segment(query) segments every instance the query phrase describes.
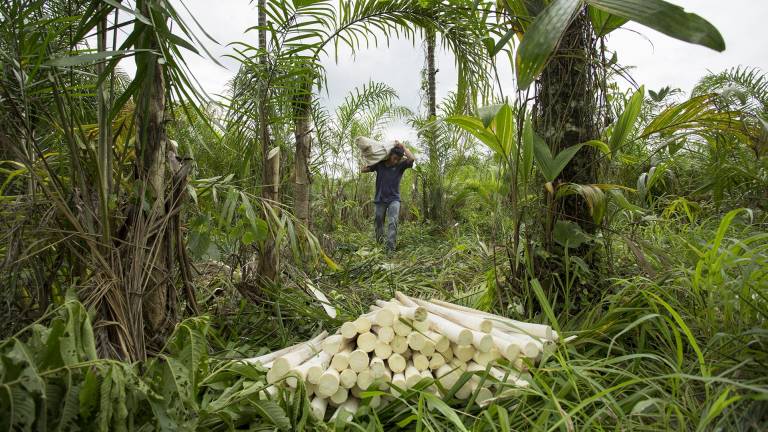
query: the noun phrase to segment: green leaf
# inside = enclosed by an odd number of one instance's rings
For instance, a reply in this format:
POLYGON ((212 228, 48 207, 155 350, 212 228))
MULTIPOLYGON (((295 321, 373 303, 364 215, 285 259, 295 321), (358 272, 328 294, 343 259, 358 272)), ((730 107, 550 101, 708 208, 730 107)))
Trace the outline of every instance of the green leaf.
POLYGON ((616 16, 596 8, 590 7, 588 11, 592 25, 597 35, 601 37, 606 35, 625 24, 629 20, 625 18, 616 16))
POLYGON ((621 115, 619 117, 613 128, 609 141, 610 155, 615 156, 620 146, 624 143, 635 124, 641 110, 644 98, 645 89, 642 85, 633 95, 630 99, 621 115))
POLYGON ((478 108, 478 118, 481 120, 484 127, 488 128, 501 109, 508 104, 495 104, 493 105, 486 106, 478 108))
POLYGON ((489 51, 490 56, 493 57, 501 51, 509 42, 516 33, 516 29, 514 26, 509 29, 489 51))
POLYGON ((291 429, 291 424, 283 409, 276 403, 268 400, 256 400, 251 402, 253 407, 254 407, 261 417, 277 427, 278 429, 286 431, 291 429))
POLYGON ((523 136, 522 163, 522 184, 527 184, 531 174, 534 156, 534 133, 531 120, 530 118, 526 118, 524 123, 523 136))
POLYGON ((526 89, 543 70, 550 56, 556 48, 563 34, 578 10, 582 4, 582 0, 554 0, 530 26, 524 36, 518 50, 516 63, 517 83, 519 89, 526 89))
POLYGON ((70 56, 53 58, 46 63, 51 66, 68 67, 80 65, 118 56, 122 57, 136 51, 124 50, 119 50, 115 51, 107 51, 70 56))
POLYGON ((432 410, 436 410, 443 414, 455 427, 453 430, 468 432, 468 431, 455 410, 438 397, 428 392, 422 392, 421 397, 425 398, 428 406, 432 410))
POLYGON ((554 240, 563 247, 572 248, 577 248, 591 239, 586 233, 584 233, 578 225, 570 221, 562 220, 558 220, 555 225, 553 232, 554 240))
POLYGON ((579 150, 588 143, 578 144, 567 148, 563 150, 555 157, 553 157, 549 148, 545 142, 534 132, 533 138, 534 144, 534 154, 539 167, 547 182, 553 182, 579 150))
POLYGON ((688 13, 681 7, 662 0, 585 0, 589 5, 608 13, 637 22, 674 38, 687 42, 704 46, 720 52, 725 50, 725 43, 719 31, 710 23, 696 14, 688 13))

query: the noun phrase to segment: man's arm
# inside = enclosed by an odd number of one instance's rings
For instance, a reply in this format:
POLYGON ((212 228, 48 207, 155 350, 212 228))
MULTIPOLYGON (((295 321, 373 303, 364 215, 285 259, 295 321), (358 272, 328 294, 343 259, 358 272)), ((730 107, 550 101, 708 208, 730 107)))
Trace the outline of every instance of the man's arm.
POLYGON ((404 163, 408 166, 412 166, 415 162, 415 158, 411 151, 408 148, 398 141, 396 145, 403 149, 404 151, 404 160, 400 163, 404 163))
POLYGON ((365 166, 361 168, 360 173, 366 173, 373 172, 373 166, 365 166))

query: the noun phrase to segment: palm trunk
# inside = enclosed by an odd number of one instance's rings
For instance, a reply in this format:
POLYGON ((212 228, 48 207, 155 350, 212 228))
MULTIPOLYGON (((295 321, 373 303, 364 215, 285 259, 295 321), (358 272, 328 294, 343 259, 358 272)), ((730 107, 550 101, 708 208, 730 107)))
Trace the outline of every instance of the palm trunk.
MULTIPOLYGON (((537 95, 533 113, 535 130, 550 147, 554 155, 568 147, 598 138, 597 113, 597 77, 594 71, 595 63, 591 61, 595 55, 595 40, 586 10, 584 10, 574 20, 566 31, 557 50, 543 72, 537 84, 537 95)), ((563 199, 551 200, 546 217, 547 226, 551 228, 558 219, 575 222, 586 232, 594 232, 595 226, 592 222, 587 205, 578 196, 571 196, 563 199)), ((589 147, 583 147, 561 173, 556 183, 571 183, 588 184, 596 182, 596 153, 589 147)), ((552 246, 552 230, 548 229, 545 235, 545 244, 552 246)))
POLYGON ((295 159, 295 166, 294 213, 297 219, 303 223, 306 227, 310 227, 310 194, 311 182, 309 168, 309 160, 311 148, 310 121, 310 114, 312 95, 311 90, 311 86, 307 86, 297 98, 294 107, 295 133, 296 150, 295 159))
MULTIPOLYGON (((268 155, 272 150, 272 140, 269 125, 269 90, 266 85, 262 85, 259 98, 259 128, 263 162, 262 171, 262 198, 270 205, 279 205, 279 152, 273 155, 272 161, 268 155)), ((278 266, 278 254, 276 248, 274 233, 269 233, 261 251, 259 262, 260 279, 265 283, 272 283, 277 280, 278 266)), ((261 28, 259 32, 259 48, 261 50, 260 63, 265 76, 268 66, 266 35, 266 0, 259 0, 258 7, 258 23, 261 28)))
MULTIPOLYGON (((437 134, 435 126, 431 126, 427 132, 426 138, 428 150, 429 166, 426 173, 427 179, 427 187, 425 191, 425 198, 429 205, 424 208, 426 217, 433 221, 440 221, 442 202, 442 193, 440 173, 440 162, 438 152, 437 134)), ((427 95, 427 109, 428 121, 431 122, 436 119, 436 68, 435 61, 436 35, 434 30, 428 30, 426 37, 426 61, 427 95)))

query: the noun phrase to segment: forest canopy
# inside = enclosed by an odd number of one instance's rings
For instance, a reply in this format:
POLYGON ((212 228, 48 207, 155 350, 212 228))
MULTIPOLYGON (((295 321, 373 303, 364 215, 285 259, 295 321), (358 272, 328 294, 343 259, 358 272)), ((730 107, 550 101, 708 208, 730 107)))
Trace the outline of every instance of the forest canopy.
MULTIPOLYGON (((590 430, 764 430, 768 424, 768 157, 768 74, 748 63, 706 73, 689 93, 670 86, 655 90, 635 82, 608 35, 628 24, 721 53, 727 41, 706 18, 664 0, 256 0, 256 19, 238 41, 216 41, 181 0, 1 0, 0 5, 0 283, 0 430, 590 430), (452 359, 432 345, 418 376, 403 390, 354 380, 348 390, 358 404, 344 417, 317 413, 318 387, 295 377, 274 376, 281 350, 331 334, 389 307, 409 320, 403 335, 448 333, 459 363, 448 387, 433 374, 452 359), (423 55, 423 70, 412 82, 423 103, 417 108, 405 106, 391 83, 370 81, 353 88, 336 107, 322 98, 330 84, 323 60, 366 49, 385 50, 393 40, 409 40, 423 55), (406 123, 416 134, 388 146, 380 164, 398 163, 396 206, 382 209, 377 178, 386 170, 364 163, 358 136, 386 143, 393 122, 406 123), (227 45, 237 68, 224 94, 213 97, 200 84, 187 60, 195 55, 217 63, 210 44, 227 45), (436 56, 443 49, 455 60, 456 86, 439 99, 436 56), (493 333, 519 325, 548 335, 523 345, 536 354, 517 357, 514 335, 493 333), (500 92, 503 73, 515 86, 513 93, 500 92), (441 313, 476 329, 457 329, 441 313), (514 390, 497 384, 514 376, 514 390)), ((388 320, 359 330, 380 342, 388 320)), ((424 352, 408 339, 409 362, 424 352)), ((395 329, 382 350, 391 356, 395 329)))

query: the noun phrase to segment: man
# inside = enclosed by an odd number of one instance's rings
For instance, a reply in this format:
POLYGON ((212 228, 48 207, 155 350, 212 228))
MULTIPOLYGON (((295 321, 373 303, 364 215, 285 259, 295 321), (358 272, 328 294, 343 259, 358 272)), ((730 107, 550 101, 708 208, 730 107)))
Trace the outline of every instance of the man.
POLYGON ((397 228, 400 206, 400 185, 404 171, 413 166, 415 159, 412 153, 397 140, 395 147, 391 150, 387 159, 370 166, 363 167, 360 172, 376 172, 376 184, 374 201, 375 205, 375 233, 376 241, 380 243, 384 241, 384 221, 386 216, 387 223, 386 248, 389 253, 395 249, 397 228))

